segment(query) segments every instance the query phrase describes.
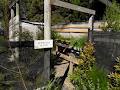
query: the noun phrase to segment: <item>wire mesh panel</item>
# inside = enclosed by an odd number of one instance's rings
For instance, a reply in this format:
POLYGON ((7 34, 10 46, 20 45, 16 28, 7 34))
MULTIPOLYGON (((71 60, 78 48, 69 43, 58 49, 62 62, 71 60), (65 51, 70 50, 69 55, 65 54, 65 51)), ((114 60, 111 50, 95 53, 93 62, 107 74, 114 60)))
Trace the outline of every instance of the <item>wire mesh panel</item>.
POLYGON ((118 32, 93 32, 93 40, 95 44, 95 48, 96 50, 95 55, 97 60, 97 64, 101 67, 105 69, 105 70, 109 72, 112 71, 113 71, 113 66, 115 65, 116 59, 116 58, 120 56, 120 50, 119 52, 120 44, 120 33, 118 32))
MULTIPOLYGON (((11 48, 11 44, 10 43, 10 47, 8 43, 4 43, 5 41, 3 36, 1 36, 0 39, 0 90, 32 90, 38 88, 42 86, 44 86, 45 82, 44 73, 44 49, 36 50, 35 50, 33 46, 31 48, 29 44, 27 48, 27 45, 25 45, 26 47, 21 46, 21 43, 19 46, 19 58, 16 58, 14 54, 15 54, 15 49, 13 48, 11 48), (10 61, 11 57, 15 58, 13 59, 15 60, 10 61)), ((21 33, 23 34, 21 40, 28 41, 26 40, 31 40, 33 42, 32 38, 28 33, 21 33), (27 38, 25 35, 27 34, 27 38)), ((43 38, 43 35, 41 34, 39 34, 38 38, 41 39, 43 38)))

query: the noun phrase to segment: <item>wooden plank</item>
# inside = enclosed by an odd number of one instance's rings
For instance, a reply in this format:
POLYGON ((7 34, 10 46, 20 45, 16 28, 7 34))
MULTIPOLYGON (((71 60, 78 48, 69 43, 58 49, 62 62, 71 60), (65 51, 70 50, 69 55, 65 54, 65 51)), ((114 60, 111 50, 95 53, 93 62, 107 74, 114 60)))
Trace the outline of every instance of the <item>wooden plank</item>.
POLYGON ((51 4, 62 7, 74 10, 86 13, 95 15, 95 10, 93 10, 83 7, 76 5, 65 2, 58 0, 52 0, 51 3, 51 4))
POLYGON ((58 64, 60 65, 54 65, 54 68, 56 73, 55 74, 55 78, 63 77, 65 75, 66 71, 67 70, 69 66, 69 62, 65 60, 63 60, 58 64))
MULTIPOLYGON (((73 25, 69 26, 71 25, 68 25, 64 26, 60 26, 52 27, 52 29, 88 29, 90 27, 88 25, 84 26, 80 25, 73 25)), ((101 25, 95 25, 94 23, 94 29, 101 29, 99 28, 103 26, 101 25)))
POLYGON ((67 77, 64 82, 62 89, 63 90, 75 90, 75 88, 73 84, 71 82, 68 77, 67 77))
POLYGON ((53 31, 57 32, 68 33, 68 32, 73 33, 87 33, 88 31, 88 29, 57 29, 53 31))
MULTIPOLYGON (((79 65, 79 59, 75 58, 71 56, 63 55, 65 54, 60 53, 60 56, 59 57, 71 62, 75 64, 79 65)), ((56 55, 56 52, 54 51, 51 53, 54 55, 56 55)))

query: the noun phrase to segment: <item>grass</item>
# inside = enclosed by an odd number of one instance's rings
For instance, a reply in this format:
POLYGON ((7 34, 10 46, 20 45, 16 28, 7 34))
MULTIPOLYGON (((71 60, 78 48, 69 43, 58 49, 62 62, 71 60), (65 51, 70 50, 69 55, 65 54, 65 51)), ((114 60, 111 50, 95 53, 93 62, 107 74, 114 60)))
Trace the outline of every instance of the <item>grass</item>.
POLYGON ((70 76, 70 78, 72 82, 75 86, 76 90, 108 90, 108 81, 106 73, 102 70, 98 69, 97 67, 93 67, 91 70, 87 71, 80 70, 80 68, 79 68, 75 71, 73 75, 70 76))
POLYGON ((78 49, 78 50, 84 46, 87 39, 85 38, 87 37, 83 37, 81 38, 71 38, 70 41, 71 46, 72 46, 78 49))

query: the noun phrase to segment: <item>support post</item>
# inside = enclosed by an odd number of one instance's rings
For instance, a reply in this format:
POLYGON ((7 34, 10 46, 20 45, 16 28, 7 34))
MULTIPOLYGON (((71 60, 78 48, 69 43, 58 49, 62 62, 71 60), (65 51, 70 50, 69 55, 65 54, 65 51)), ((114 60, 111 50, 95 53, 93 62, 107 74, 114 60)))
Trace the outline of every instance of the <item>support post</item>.
POLYGON ((12 41, 13 41, 12 34, 13 36, 13 28, 11 29, 10 27, 13 27, 13 19, 15 14, 14 15, 14 11, 11 7, 11 19, 9 24, 9 40, 12 41))
MULTIPOLYGON (((51 5, 50 1, 52 0, 44 0, 44 40, 50 40, 51 38, 51 5)), ((44 73, 45 79, 47 82, 50 78, 50 55, 51 51, 48 47, 47 49, 44 49, 44 73)))
MULTIPOLYGON (((19 17, 20 19, 19 12, 19 3, 17 1, 16 6, 16 23, 15 28, 16 30, 15 31, 17 32, 17 36, 15 37, 14 41, 19 41, 20 35, 19 37, 20 33, 20 22, 19 17)), ((18 60, 19 58, 19 48, 15 48, 15 55, 18 60)))
POLYGON ((19 41, 19 37, 20 27, 20 22, 19 17, 20 19, 19 12, 19 3, 17 1, 16 6, 16 27, 15 28, 17 32, 17 36, 15 37, 15 41, 19 41))
POLYGON ((92 42, 93 36, 92 36, 94 28, 94 15, 92 15, 89 19, 89 21, 88 26, 89 24, 88 33, 88 39, 91 43, 92 42))
POLYGON ((14 16, 14 11, 11 7, 11 20, 14 16))
MULTIPOLYGON (((19 41, 19 37, 20 27, 20 23, 19 16, 20 18, 19 13, 19 2, 16 2, 13 6, 12 5, 10 9, 11 9, 11 17, 9 25, 10 25, 9 28, 9 40, 12 41, 19 41), (12 10, 12 8, 15 4, 16 8, 16 13, 13 12, 15 12, 13 8, 12 10)), ((19 48, 17 47, 13 49, 14 53, 14 55, 11 55, 10 59, 9 57, 10 61, 14 61, 16 58, 19 59, 19 48), (14 56, 15 54, 15 58, 14 56)))
POLYGON ((73 72, 73 64, 74 66, 73 62, 68 62, 70 63, 69 66, 69 72, 67 72, 71 75, 73 72))

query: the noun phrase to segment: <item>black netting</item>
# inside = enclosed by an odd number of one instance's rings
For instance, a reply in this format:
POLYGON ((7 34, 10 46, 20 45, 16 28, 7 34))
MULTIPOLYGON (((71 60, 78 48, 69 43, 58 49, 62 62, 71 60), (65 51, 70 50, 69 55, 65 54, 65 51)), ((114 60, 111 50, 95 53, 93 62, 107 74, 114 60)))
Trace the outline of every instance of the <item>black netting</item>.
POLYGON ((115 66, 116 58, 120 56, 120 49, 119 51, 120 47, 120 32, 93 32, 93 40, 95 44, 95 48, 96 50, 95 54, 97 62, 98 65, 103 68, 109 72, 114 70, 113 68, 114 64, 115 66))
MULTIPOLYGON (((23 80, 25 82, 24 83, 28 90, 33 90, 40 87, 45 85, 45 81, 46 81, 44 76, 44 49, 35 50, 33 45, 31 43, 34 43, 33 40, 30 43, 31 45, 28 45, 30 47, 27 47, 28 42, 24 45, 23 46, 19 45, 18 44, 20 44, 20 42, 12 43, 11 44, 12 46, 16 47, 15 46, 19 47, 18 51, 19 53, 19 58, 14 60, 13 59, 13 58, 16 53, 15 48, 10 48, 8 43, 6 42, 5 41, 3 37, 1 35, 0 40, 1 38, 0 43, 0 90, 25 90, 25 88, 23 84, 23 80), (14 44, 16 45, 12 45, 13 44, 14 44), (20 73, 21 71, 21 75, 20 73), (22 77, 23 79, 22 81, 22 77)), ((23 44, 24 40, 22 43, 23 44)))

